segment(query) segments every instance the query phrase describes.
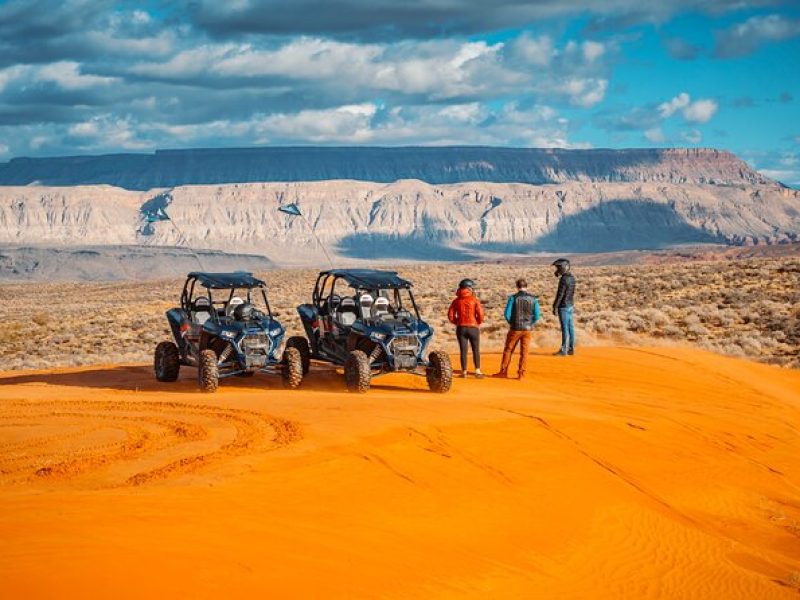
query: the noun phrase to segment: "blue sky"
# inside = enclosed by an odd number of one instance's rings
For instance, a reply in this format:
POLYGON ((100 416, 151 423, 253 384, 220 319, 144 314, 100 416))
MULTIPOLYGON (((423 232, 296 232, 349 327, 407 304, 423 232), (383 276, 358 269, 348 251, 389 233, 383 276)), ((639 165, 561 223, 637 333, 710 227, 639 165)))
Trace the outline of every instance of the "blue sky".
POLYGON ((164 148, 309 144, 342 145, 481 144, 505 146, 598 147, 707 146, 731 150, 767 174, 791 185, 800 185, 800 3, 775 0, 674 0, 668 3, 627 0, 496 1, 470 0, 296 0, 287 3, 270 0, 113 2, 108 0, 0 0, 0 161, 14 157, 149 151, 164 148))

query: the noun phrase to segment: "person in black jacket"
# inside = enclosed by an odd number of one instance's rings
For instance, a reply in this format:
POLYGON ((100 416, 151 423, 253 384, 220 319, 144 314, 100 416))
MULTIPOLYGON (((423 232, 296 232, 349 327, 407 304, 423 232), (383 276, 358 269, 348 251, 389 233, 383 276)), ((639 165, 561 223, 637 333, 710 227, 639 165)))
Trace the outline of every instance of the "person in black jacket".
POLYGON ((560 277, 555 299, 553 305, 553 313, 559 317, 562 335, 561 349, 555 355, 574 355, 575 338, 574 323, 574 296, 576 284, 575 278, 570 271, 570 261, 563 258, 555 261, 551 264, 556 267, 555 276, 560 277))

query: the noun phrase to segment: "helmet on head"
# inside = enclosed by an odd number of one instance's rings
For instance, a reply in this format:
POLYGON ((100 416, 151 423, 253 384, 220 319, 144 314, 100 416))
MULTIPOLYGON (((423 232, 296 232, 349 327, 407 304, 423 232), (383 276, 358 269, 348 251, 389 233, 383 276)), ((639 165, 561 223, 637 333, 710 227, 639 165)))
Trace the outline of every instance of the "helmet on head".
POLYGON ((555 266, 556 268, 554 275, 559 276, 563 275, 569 272, 570 268, 570 260, 563 258, 559 258, 552 263, 552 266, 555 266))
POLYGON ((258 311, 252 303, 244 302, 235 306, 233 313, 235 320, 240 321, 248 321, 258 319, 258 311))
POLYGON ((468 279, 464 279, 459 282, 459 289, 469 288, 470 289, 474 289, 475 285, 474 281, 471 279, 466 278, 468 279))

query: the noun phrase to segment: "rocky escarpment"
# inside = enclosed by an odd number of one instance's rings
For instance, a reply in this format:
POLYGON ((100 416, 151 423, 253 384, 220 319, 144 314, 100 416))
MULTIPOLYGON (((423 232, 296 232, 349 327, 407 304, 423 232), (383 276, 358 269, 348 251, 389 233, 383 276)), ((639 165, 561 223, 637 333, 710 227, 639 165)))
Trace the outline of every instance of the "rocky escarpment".
POLYGON ((253 271, 266 271, 276 266, 263 256, 226 253, 216 251, 200 250, 193 252, 186 248, 127 245, 123 246, 92 246, 46 247, 0 246, 0 280, 11 281, 64 281, 68 280, 103 281, 122 279, 146 279, 182 276, 193 270, 224 271, 242 270, 253 271))
POLYGON ((537 252, 587 252, 657 248, 676 244, 712 242, 742 245, 800 240, 800 193, 774 184, 721 185, 654 182, 573 182, 542 185, 476 182, 435 186, 415 179, 385 184, 351 181, 183 186, 172 189, 137 192, 106 186, 48 187, 0 187, 0 244, 51 246, 183 246, 262 255, 279 265, 320 265, 325 258, 310 229, 339 261, 382 260, 456 260, 537 252), (145 212, 162 205, 173 221, 148 223, 145 212), (308 221, 279 212, 279 205, 297 203, 308 221))
POLYGON ((584 150, 478 147, 407 147, 389 148, 367 147, 273 147, 267 148, 170 150, 146 154, 124 154, 46 158, 17 158, 0 165, 0 185, 71 185, 106 184, 133 190, 139 190, 195 184, 312 181, 348 179, 386 183, 404 179, 417 179, 432 184, 471 182, 507 182, 537 184, 561 183, 570 181, 737 185, 742 184, 766 184, 770 182, 731 153, 713 149, 598 149, 584 150))

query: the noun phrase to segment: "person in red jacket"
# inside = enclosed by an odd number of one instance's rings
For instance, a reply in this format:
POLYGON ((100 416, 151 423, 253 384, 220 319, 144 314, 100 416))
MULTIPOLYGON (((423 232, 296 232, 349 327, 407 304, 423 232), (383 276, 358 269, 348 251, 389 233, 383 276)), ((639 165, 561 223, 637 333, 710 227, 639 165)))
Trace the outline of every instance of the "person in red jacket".
POLYGON ((480 366, 480 331, 479 326, 484 322, 484 310, 479 300, 474 294, 474 282, 470 279, 465 279, 460 282, 456 297, 451 304, 447 314, 450 322, 456 325, 456 335, 460 350, 461 374, 462 378, 467 378, 467 361, 468 343, 471 347, 476 378, 483 378, 480 366))

